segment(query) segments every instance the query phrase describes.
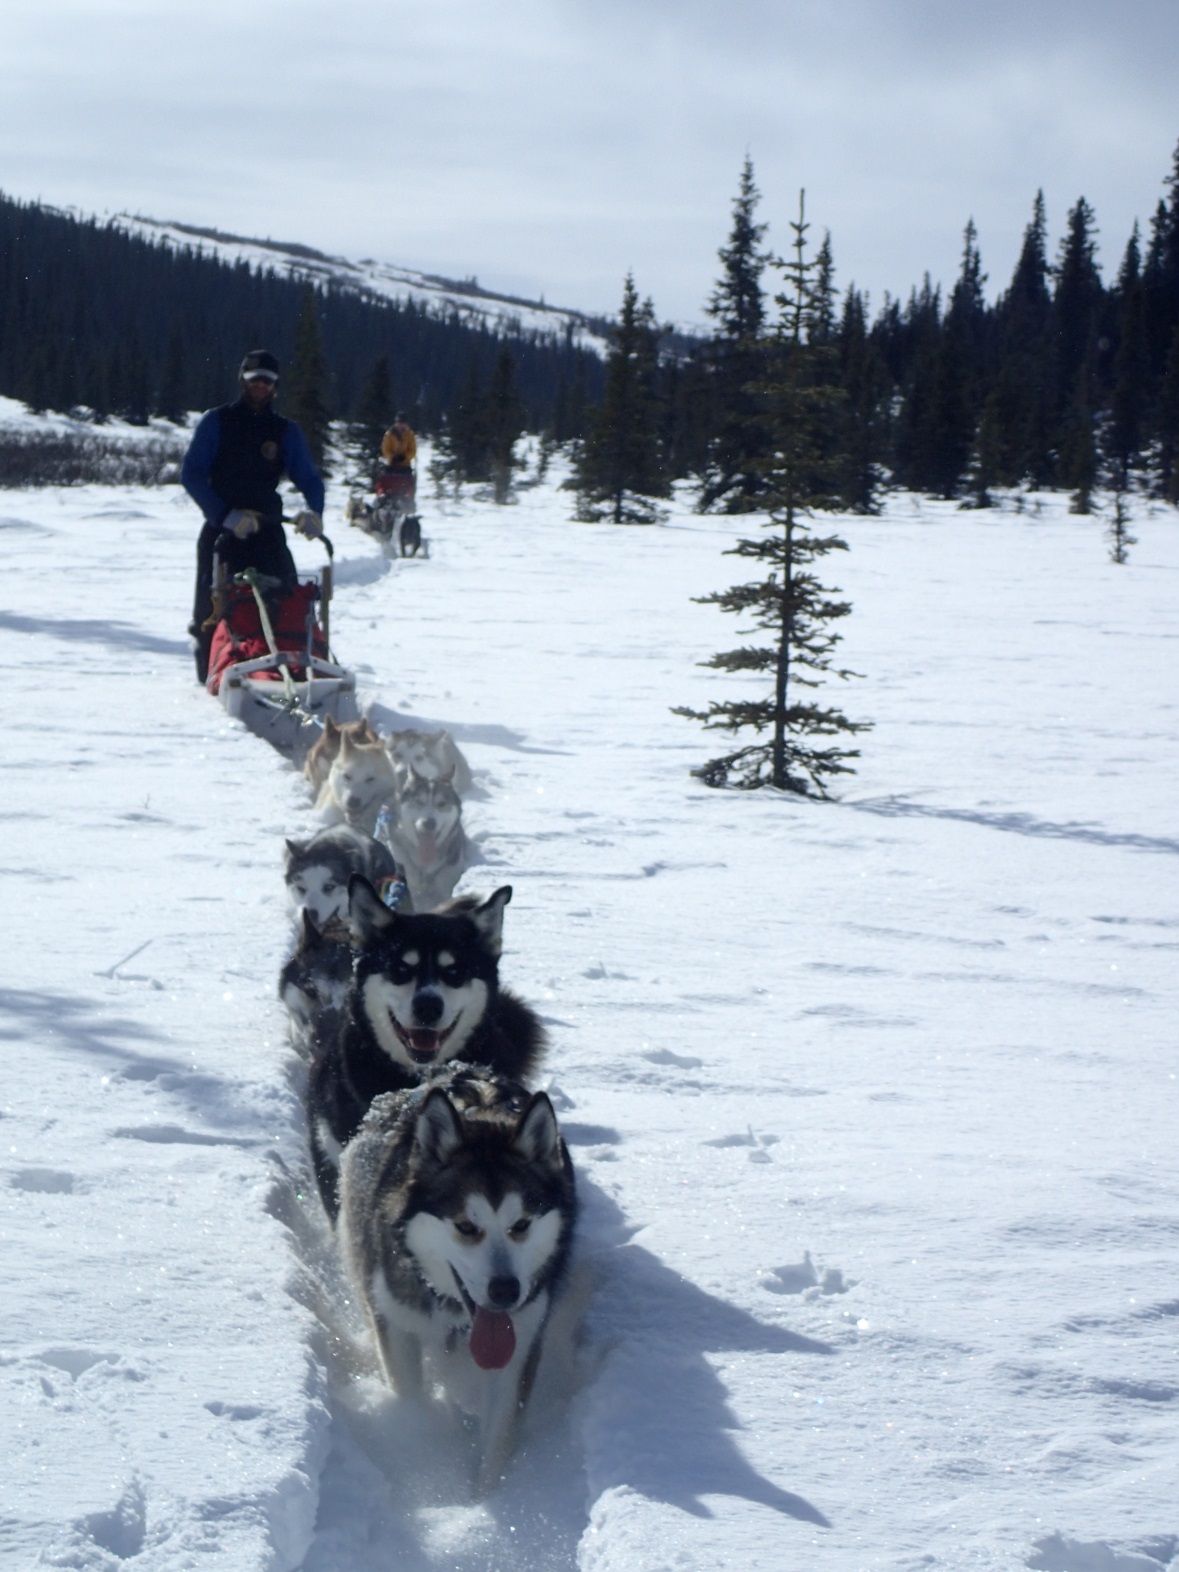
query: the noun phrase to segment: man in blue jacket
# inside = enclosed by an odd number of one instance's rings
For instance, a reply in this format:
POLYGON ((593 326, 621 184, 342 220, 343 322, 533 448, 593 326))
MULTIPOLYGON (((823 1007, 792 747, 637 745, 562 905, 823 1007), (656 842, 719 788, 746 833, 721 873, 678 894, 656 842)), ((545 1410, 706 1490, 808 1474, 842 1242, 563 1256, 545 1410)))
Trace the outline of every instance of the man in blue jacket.
POLYGON ((321 536, 324 486, 304 437, 296 423, 277 414, 272 406, 279 375, 278 361, 267 350, 255 350, 244 356, 239 372, 238 400, 207 412, 198 423, 182 466, 181 481, 206 518, 197 544, 197 574, 191 634, 195 637, 198 681, 205 681, 213 629, 204 626, 210 617, 214 546, 231 575, 251 566, 293 588, 298 577, 282 525, 282 502, 276 487, 285 472, 305 497, 309 512, 301 513, 296 522, 301 532, 311 537, 321 536))

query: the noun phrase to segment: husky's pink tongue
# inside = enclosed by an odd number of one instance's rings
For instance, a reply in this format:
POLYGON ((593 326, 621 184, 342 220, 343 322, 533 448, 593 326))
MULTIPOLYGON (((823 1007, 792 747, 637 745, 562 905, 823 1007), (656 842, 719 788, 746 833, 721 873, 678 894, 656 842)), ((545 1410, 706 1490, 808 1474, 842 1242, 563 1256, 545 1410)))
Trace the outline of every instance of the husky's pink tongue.
POLYGON ((516 1347, 516 1339, 512 1320, 507 1312, 476 1307, 469 1342, 469 1350, 476 1364, 482 1369, 491 1370, 503 1368, 510 1362, 516 1347))

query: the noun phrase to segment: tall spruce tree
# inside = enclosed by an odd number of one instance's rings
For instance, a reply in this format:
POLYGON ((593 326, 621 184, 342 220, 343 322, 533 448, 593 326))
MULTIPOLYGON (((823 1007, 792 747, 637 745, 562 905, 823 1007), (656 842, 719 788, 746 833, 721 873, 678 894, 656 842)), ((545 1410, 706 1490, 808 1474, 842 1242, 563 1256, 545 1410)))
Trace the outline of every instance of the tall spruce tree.
POLYGON ((1113 363, 1113 379, 1105 451, 1115 489, 1120 492, 1128 489, 1132 470, 1140 463, 1144 444, 1144 423, 1149 382, 1149 356, 1146 338, 1138 226, 1136 222, 1121 265, 1116 287, 1117 346, 1113 363))
POLYGON ((996 306, 997 364, 984 416, 989 436, 987 447, 988 467, 978 478, 978 485, 1048 485, 1054 476, 1051 446, 1054 387, 1050 349, 1051 296, 1048 286, 1045 206, 1042 192, 1038 192, 1009 289, 996 306))
POLYGON ((485 421, 488 443, 487 462, 494 503, 501 505, 511 501, 513 476, 520 463, 516 455, 516 445, 524 431, 524 414, 515 379, 515 361, 509 349, 504 345, 497 355, 487 392, 485 421))
POLYGON ((328 393, 330 376, 320 325, 317 292, 310 283, 304 290, 297 322, 290 370, 285 379, 283 403, 284 412, 299 424, 320 473, 328 475, 327 447, 330 436, 331 413, 328 393))
POLYGON ((1104 293, 1095 258, 1096 235, 1093 211, 1082 196, 1070 212, 1056 270, 1050 329, 1053 349, 1054 401, 1054 447, 1057 453, 1057 482, 1074 491, 1073 511, 1088 513, 1097 471, 1097 450, 1094 426, 1098 402, 1097 361, 1104 293))
POLYGON ((870 514, 878 509, 877 493, 881 471, 880 457, 884 446, 884 413, 890 388, 888 375, 876 343, 869 337, 865 297, 851 285, 844 300, 838 332, 839 380, 844 392, 844 431, 843 446, 846 457, 843 485, 844 504, 852 511, 870 514))
POLYGON ((767 436, 750 386, 764 373, 764 342, 765 299, 761 281, 768 257, 761 247, 767 227, 754 221, 760 194, 755 184, 752 163, 748 156, 743 166, 728 244, 718 252, 723 272, 705 310, 717 326, 705 355, 707 400, 701 407, 713 430, 707 445, 698 506, 702 512, 717 508, 734 514, 755 507, 765 484, 760 466, 767 449, 767 436))
POLYGON ((382 440, 394 417, 394 411, 389 356, 384 354, 374 361, 362 386, 356 402, 350 430, 357 466, 362 474, 371 471, 379 455, 382 440))
POLYGON ((621 312, 607 363, 603 401, 590 418, 588 432, 575 457, 572 484, 578 495, 577 519, 587 522, 608 521, 617 524, 651 524, 663 516, 657 500, 669 495, 670 487, 660 443, 660 415, 658 399, 659 332, 651 299, 640 302, 631 274, 626 275, 621 312))
POLYGON ((935 377, 935 409, 932 447, 931 487, 947 500, 957 495, 966 476, 979 423, 984 373, 987 312, 983 290, 984 278, 973 218, 965 229, 961 270, 949 300, 938 349, 935 377))
POLYGON ((795 696, 798 688, 815 688, 830 670, 838 635, 830 625, 851 612, 850 604, 830 598, 836 592, 820 582, 813 565, 832 551, 848 549, 841 537, 815 535, 807 522, 814 512, 839 509, 844 481, 843 458, 833 444, 840 427, 842 392, 835 384, 837 351, 821 341, 827 311, 816 261, 807 259, 804 193, 794 231, 793 256, 781 264, 786 286, 777 298, 780 314, 770 346, 769 375, 757 386, 771 438, 762 470, 765 479, 766 533, 756 539, 741 539, 729 552, 768 569, 766 578, 699 598, 701 602, 750 619, 769 641, 720 653, 702 664, 716 670, 759 674, 771 678, 770 695, 711 702, 706 712, 681 707, 674 712, 732 734, 748 730, 768 737, 710 760, 693 772, 709 786, 768 787, 825 797, 829 777, 853 772, 848 760, 859 756, 857 749, 815 743, 814 738, 841 738, 868 729, 868 723, 851 721, 838 709, 795 696))

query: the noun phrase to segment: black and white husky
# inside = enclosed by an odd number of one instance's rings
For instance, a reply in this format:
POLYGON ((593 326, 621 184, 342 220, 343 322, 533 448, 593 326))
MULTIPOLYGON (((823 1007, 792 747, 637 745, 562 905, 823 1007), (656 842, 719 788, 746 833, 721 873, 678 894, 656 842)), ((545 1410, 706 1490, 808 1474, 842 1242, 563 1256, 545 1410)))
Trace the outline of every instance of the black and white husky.
POLYGON ((351 984, 353 955, 347 923, 337 917, 320 929, 304 907, 296 949, 281 969, 278 994, 288 1012, 290 1039, 293 1047, 305 1057, 309 1057, 324 1043, 335 1038, 351 984))
POLYGON ((384 806, 376 822, 376 834, 390 849, 404 872, 415 910, 427 911, 449 898, 470 861, 470 849, 462 823, 462 803, 449 775, 433 778, 419 774, 410 766, 401 775, 397 796, 384 806))
POLYGON ((512 887, 504 886, 482 902, 465 897, 450 911, 411 914, 389 911, 366 880, 355 875, 350 882, 350 917, 355 949, 353 979, 339 1030, 312 1061, 308 1090, 309 1139, 318 1184, 326 1209, 334 1217, 338 1208, 339 1155, 355 1134, 371 1103, 382 1093, 412 1089, 432 1070, 460 1058, 489 1066, 494 1072, 518 1081, 531 1075, 545 1047, 543 1028, 531 1008, 497 982, 504 912, 512 887))
POLYGON ((333 919, 346 919, 348 912, 348 882, 353 873, 360 873, 384 896, 390 886, 401 878, 394 855, 387 846, 346 824, 338 824, 321 830, 306 841, 286 840, 284 878, 291 902, 296 911, 308 912, 320 930, 333 919))
POLYGON ((549 1099, 481 1066, 455 1065, 416 1090, 384 1095, 376 1100, 342 1158, 340 1240, 344 1261, 370 1321, 384 1372, 400 1396, 419 1399, 435 1379, 450 1399, 479 1418, 481 1439, 480 1487, 487 1490, 503 1473, 539 1361, 546 1322, 566 1277, 576 1210, 573 1170, 549 1099))

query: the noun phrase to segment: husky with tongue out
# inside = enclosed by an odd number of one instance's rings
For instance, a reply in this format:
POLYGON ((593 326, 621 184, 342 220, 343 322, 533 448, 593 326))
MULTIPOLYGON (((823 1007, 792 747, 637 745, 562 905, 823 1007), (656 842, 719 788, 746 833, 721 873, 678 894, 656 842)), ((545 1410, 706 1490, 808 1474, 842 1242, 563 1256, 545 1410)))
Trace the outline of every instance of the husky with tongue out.
POLYGON ((438 1379, 450 1399, 479 1416, 482 1448, 480 1486, 486 1489, 502 1475, 539 1361, 545 1324, 566 1276, 576 1209, 573 1170, 549 1099, 481 1066, 453 1065, 415 1090, 377 1097, 342 1159, 339 1240, 346 1265, 370 1321, 385 1374, 402 1397, 422 1397, 429 1379, 438 1379))
POLYGON ((544 1032, 533 1010, 497 982, 504 908, 512 896, 511 886, 500 887, 486 901, 463 895, 441 911, 407 914, 387 909, 365 877, 356 874, 349 882, 349 914, 355 954, 351 987, 337 1032, 312 1059, 308 1088, 309 1139, 319 1190, 329 1214, 337 1214, 339 1155, 354 1135, 370 1105, 382 1093, 413 1089, 432 1071, 456 1059, 483 1064, 516 1081, 532 1074, 544 1048, 544 1032))

